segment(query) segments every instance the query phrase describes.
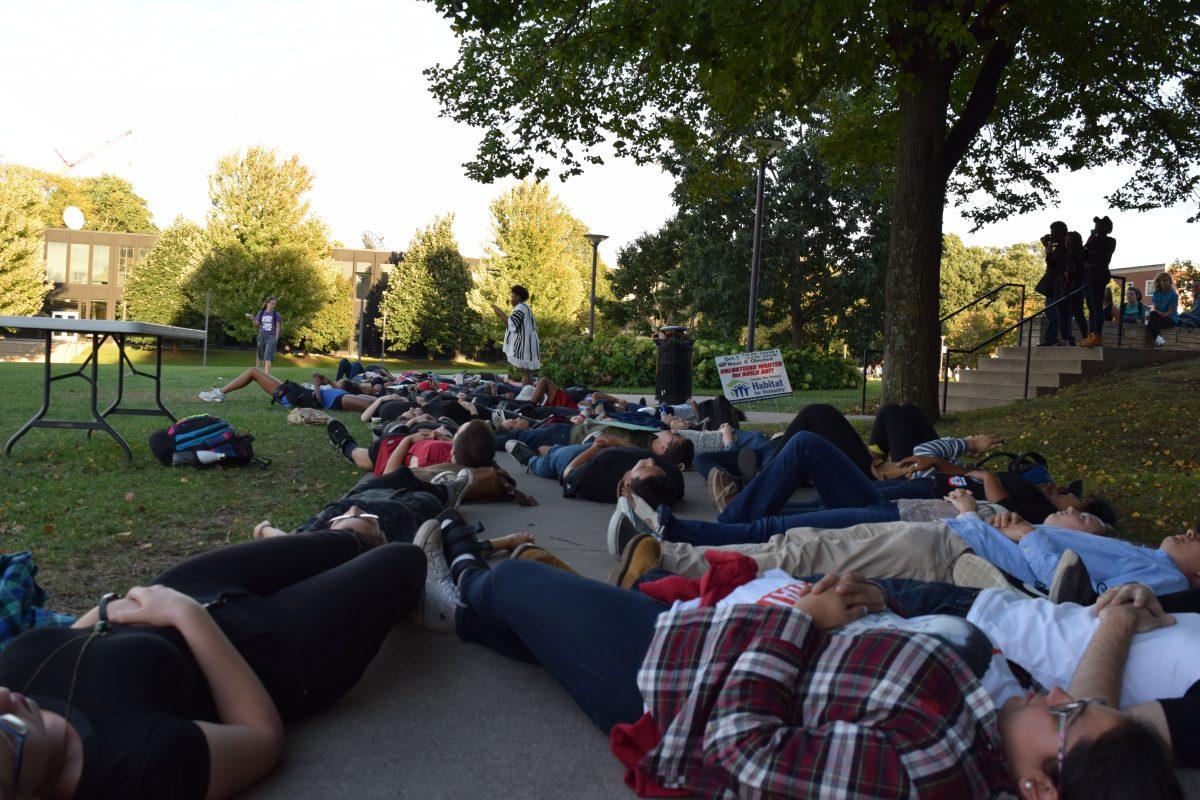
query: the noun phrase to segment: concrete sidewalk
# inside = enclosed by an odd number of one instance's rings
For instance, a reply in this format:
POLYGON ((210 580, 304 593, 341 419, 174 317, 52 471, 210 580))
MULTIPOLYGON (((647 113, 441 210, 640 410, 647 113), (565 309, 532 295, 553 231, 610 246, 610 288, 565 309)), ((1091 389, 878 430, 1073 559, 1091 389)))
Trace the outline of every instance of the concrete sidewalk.
MULTIPOLYGON (((622 783, 623 770, 609 752, 607 734, 598 730, 542 668, 508 660, 478 645, 464 643, 452 634, 429 634, 407 620, 395 629, 357 688, 334 707, 289 728, 285 760, 272 776, 243 796, 251 798, 421 798, 425 800, 496 798, 603 800, 635 796, 622 783)), ((483 521, 490 536, 528 529, 538 542, 586 576, 604 580, 616 562, 607 553, 604 537, 613 506, 562 497, 559 484, 529 475, 503 452, 497 458, 516 478, 521 489, 537 498, 539 506, 526 509, 512 504, 464 505, 466 519, 483 521)), ((687 498, 677 508, 683 517, 713 519, 713 508, 697 473, 685 473, 687 498)))

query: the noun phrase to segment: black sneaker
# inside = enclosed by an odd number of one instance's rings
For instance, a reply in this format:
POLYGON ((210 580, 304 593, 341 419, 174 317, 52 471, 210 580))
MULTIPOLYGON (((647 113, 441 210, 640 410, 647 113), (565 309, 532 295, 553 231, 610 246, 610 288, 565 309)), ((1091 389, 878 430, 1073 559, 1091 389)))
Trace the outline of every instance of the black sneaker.
POLYGON ((743 486, 752 479, 754 478, 758 470, 758 459, 753 450, 748 447, 744 447, 738 450, 737 459, 739 473, 743 486))
POLYGON ((483 554, 485 550, 477 535, 483 531, 483 527, 480 523, 468 524, 456 510, 449 509, 444 511, 436 517, 442 531, 443 551, 446 561, 450 566, 452 579, 457 586, 462 574, 470 568, 488 570, 489 566, 483 554))
POLYGON ((1093 587, 1089 572, 1077 553, 1068 549, 1063 551, 1056 566, 1048 596, 1051 602, 1056 603, 1072 602, 1086 607, 1095 603, 1098 597, 1093 587))
POLYGON ((533 449, 523 442, 515 439, 510 439, 505 445, 505 450, 523 466, 528 467, 530 462, 537 454, 533 449))
POLYGON ((327 424, 327 433, 331 444, 334 450, 341 454, 354 464, 353 459, 346 453, 345 444, 348 442, 355 443, 347 428, 342 422, 336 419, 331 419, 327 424))

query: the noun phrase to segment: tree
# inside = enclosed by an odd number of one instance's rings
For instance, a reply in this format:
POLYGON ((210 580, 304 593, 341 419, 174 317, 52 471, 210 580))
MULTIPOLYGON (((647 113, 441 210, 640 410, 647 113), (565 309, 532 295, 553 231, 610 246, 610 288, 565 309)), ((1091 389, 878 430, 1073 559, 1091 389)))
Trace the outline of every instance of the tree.
POLYGON ((82 183, 82 193, 88 205, 85 211, 85 229, 101 231, 139 233, 154 233, 159 230, 154 224, 146 200, 135 193, 131 183, 124 179, 110 174, 103 174, 97 177, 83 178, 82 183))
POLYGON ((297 341, 303 341, 308 349, 323 352, 335 351, 345 345, 349 332, 354 329, 356 315, 352 284, 350 280, 342 276, 336 267, 330 264, 324 274, 326 285, 322 293, 327 299, 306 324, 300 326, 293 339, 297 341))
POLYGON ((327 305, 338 301, 326 227, 312 215, 305 196, 313 184, 309 171, 295 156, 281 158, 272 150, 253 146, 246 151, 222 156, 209 180, 209 194, 212 206, 207 219, 207 237, 212 247, 188 284, 194 295, 211 292, 213 314, 222 320, 226 333, 246 342, 254 339, 254 325, 244 314, 257 310, 268 295, 279 297, 278 309, 284 317, 283 339, 298 342, 302 332, 327 305))
POLYGON ((402 260, 393 271, 380 304, 381 313, 386 319, 386 340, 401 349, 421 344, 430 354, 453 354, 473 344, 473 335, 478 329, 478 316, 468 307, 466 298, 472 282, 466 259, 461 255, 453 230, 454 215, 436 216, 429 225, 415 232, 402 260))
POLYGON ((0 163, 0 314, 19 316, 35 315, 41 312, 50 288, 42 255, 42 230, 41 217, 44 207, 44 200, 36 182, 12 167, 0 163))
POLYGON ((1200 269, 1191 259, 1175 259, 1166 270, 1171 274, 1180 298, 1179 308, 1180 312, 1192 309, 1198 298, 1193 296, 1192 289, 1193 282, 1196 278, 1200 278, 1200 269))
MULTIPOLYGON (((581 330, 589 306, 592 252, 590 243, 584 237, 588 230, 542 182, 527 181, 518 184, 491 203, 493 243, 486 248, 481 273, 469 297, 471 307, 481 314, 488 334, 494 338, 502 335, 498 321, 489 308, 493 303, 504 309, 510 308, 510 286, 519 283, 530 291, 530 302, 542 336, 581 330)), ((604 275, 598 271, 598 295, 604 275)))
MULTIPOLYGON (((861 347, 873 343, 881 331, 883 245, 886 241, 887 205, 877 200, 878 186, 866 181, 860 186, 835 185, 809 137, 792 134, 792 145, 778 154, 766 176, 762 268, 758 317, 761 330, 778 332, 780 345, 825 347, 833 337, 861 347)), ((686 174, 674 192, 680 211, 657 233, 643 236, 622 250, 613 281, 621 305, 605 307, 606 314, 643 326, 650 319, 688 320, 701 336, 729 340, 745 329, 749 294, 754 200, 753 170, 745 166, 746 175, 720 189, 692 195, 686 174), (648 313, 647 299, 657 313, 648 313)), ((703 172, 708 166, 702 164, 689 169, 703 172)))
POLYGON ((456 63, 426 70, 446 115, 486 129, 467 174, 478 179, 547 174, 555 161, 565 176, 602 161, 600 145, 643 162, 658 159, 670 168, 674 152, 731 153, 735 141, 774 115, 798 121, 820 120, 830 131, 821 148, 848 175, 883 163, 894 175, 884 322, 889 367, 884 388, 885 399, 916 402, 926 413, 936 413, 937 302, 943 209, 948 195, 983 198, 967 212, 979 223, 1042 207, 1053 195, 1048 174, 1112 163, 1133 165, 1132 176, 1107 199, 1118 208, 1145 209, 1191 199, 1200 183, 1200 44, 1192 2, 1161 0, 1150 15, 1141 0, 1064 0, 1055 4, 1018 0, 832 0, 820 3, 760 3, 753 0, 626 0, 584 5, 535 0, 518 4, 490 0, 433 0, 461 40, 456 63))
POLYGON ((192 279, 209 252, 209 243, 202 227, 180 216, 159 236, 151 251, 134 266, 128 275, 123 295, 132 318, 142 321, 173 325, 191 324, 199 318, 203 309, 203 298, 193 295, 192 279))

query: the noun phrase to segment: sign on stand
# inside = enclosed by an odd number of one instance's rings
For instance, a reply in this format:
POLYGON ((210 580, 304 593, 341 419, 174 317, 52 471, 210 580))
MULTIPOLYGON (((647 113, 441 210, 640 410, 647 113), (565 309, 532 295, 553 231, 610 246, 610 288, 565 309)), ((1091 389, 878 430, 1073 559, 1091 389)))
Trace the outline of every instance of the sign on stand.
POLYGON ((731 403, 741 403, 792 395, 792 390, 780 349, 774 349, 716 357, 715 361, 719 374, 724 395, 731 403))

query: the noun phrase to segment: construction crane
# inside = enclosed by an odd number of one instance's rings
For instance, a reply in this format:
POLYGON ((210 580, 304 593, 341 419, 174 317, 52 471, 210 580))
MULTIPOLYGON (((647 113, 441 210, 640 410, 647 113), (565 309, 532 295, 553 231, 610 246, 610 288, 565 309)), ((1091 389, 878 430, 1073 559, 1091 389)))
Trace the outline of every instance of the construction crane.
POLYGON ((82 163, 107 150, 123 139, 127 137, 133 133, 132 128, 113 138, 97 148, 78 158, 73 161, 66 158, 57 148, 55 152, 64 163, 68 170, 82 163))
POLYGON ((362 233, 362 242, 367 249, 380 250, 385 249, 383 239, 381 236, 371 231, 367 230, 362 233))

